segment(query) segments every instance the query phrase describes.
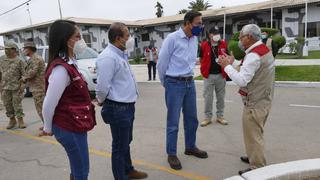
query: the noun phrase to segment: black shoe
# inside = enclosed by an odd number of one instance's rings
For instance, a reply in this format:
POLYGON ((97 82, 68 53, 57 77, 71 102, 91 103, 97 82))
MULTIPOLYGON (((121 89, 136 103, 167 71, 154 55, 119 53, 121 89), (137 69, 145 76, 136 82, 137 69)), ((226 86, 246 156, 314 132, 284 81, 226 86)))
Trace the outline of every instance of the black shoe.
POLYGON ((208 155, 206 151, 203 151, 197 148, 193 148, 195 149, 186 149, 185 152, 186 155, 192 155, 199 158, 204 158, 202 159, 207 158, 208 158, 208 155))
POLYGON ((182 168, 181 164, 178 158, 176 157, 178 156, 172 155, 168 155, 168 162, 171 168, 177 170, 183 169, 182 168))
POLYGON ((252 170, 251 168, 247 168, 249 169, 241 170, 238 172, 240 176, 243 174, 248 172, 252 170))
POLYGON ((250 163, 248 157, 246 156, 241 156, 240 159, 242 162, 249 164, 250 163))

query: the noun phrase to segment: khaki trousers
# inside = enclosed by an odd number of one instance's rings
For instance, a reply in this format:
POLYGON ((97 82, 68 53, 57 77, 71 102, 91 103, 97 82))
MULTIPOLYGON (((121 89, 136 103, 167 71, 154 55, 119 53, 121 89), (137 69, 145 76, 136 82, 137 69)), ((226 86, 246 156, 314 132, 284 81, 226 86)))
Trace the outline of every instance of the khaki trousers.
POLYGON ((247 156, 248 156, 250 163, 250 168, 254 169, 262 167, 266 165, 266 161, 264 151, 264 144, 265 146, 264 137, 264 126, 265 124, 270 111, 271 105, 270 106, 263 108, 250 108, 245 106, 243 112, 243 131, 245 147, 247 156))

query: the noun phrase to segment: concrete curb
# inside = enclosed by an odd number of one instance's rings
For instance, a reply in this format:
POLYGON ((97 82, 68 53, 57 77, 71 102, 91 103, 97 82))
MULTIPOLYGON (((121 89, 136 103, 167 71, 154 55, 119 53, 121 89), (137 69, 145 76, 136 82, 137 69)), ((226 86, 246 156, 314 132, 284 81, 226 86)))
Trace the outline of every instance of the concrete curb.
POLYGON ((320 169, 319 162, 320 164, 320 159, 307 159, 305 160, 301 160, 282 163, 270 165, 268 166, 256 169, 243 174, 240 176, 235 176, 225 179, 226 180, 261 180, 271 180, 275 179, 280 180, 286 180, 290 179, 291 180, 314 179, 319 179, 320 177, 320 169))

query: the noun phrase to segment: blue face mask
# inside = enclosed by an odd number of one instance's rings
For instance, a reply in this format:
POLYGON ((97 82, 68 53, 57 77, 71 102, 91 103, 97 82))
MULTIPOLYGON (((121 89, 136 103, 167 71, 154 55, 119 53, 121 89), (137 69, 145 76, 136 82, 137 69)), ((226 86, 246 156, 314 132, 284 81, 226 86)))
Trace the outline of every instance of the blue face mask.
POLYGON ((192 34, 192 35, 197 36, 199 36, 202 31, 203 31, 203 27, 201 26, 193 26, 192 30, 191 28, 192 34))
POLYGON ((262 39, 267 39, 267 35, 263 34, 261 36, 262 39))

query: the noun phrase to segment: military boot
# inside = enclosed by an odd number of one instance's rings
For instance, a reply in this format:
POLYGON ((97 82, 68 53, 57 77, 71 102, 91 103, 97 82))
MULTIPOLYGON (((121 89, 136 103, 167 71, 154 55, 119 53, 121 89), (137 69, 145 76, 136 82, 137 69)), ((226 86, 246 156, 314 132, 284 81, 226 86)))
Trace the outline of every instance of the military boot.
POLYGON ((10 129, 14 128, 17 122, 16 121, 15 117, 11 117, 8 125, 8 126, 5 128, 10 129))
POLYGON ((22 129, 25 128, 26 128, 26 126, 24 122, 22 117, 17 118, 18 120, 18 127, 22 129))

